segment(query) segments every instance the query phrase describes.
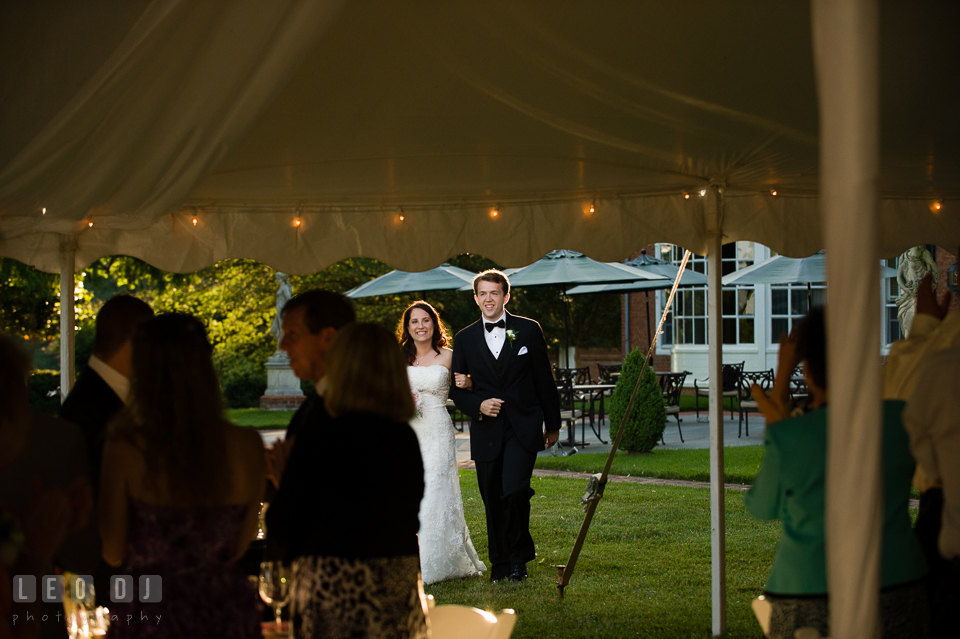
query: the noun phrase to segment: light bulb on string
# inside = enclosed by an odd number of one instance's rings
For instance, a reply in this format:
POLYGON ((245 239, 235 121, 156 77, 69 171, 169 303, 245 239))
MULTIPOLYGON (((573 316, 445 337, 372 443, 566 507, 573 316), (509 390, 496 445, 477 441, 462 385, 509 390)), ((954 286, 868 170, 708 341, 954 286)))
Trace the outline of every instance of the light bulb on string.
POLYGON ((399 212, 398 218, 401 223, 405 220, 404 211, 402 207, 400 207, 399 212))
POLYGON ((689 193, 688 192, 684 192, 683 195, 684 199, 689 199, 690 197, 689 193))
POLYGON ((595 213, 596 208, 595 207, 595 199, 591 204, 588 212, 592 214, 595 213))
POLYGON ((46 211, 46 207, 43 207, 42 210, 42 215, 45 215, 46 211))
POLYGON ((195 228, 196 227, 198 223, 198 219, 196 215, 194 214, 191 219, 192 224, 195 228))
POLYGON ((938 200, 938 201, 935 202, 934 205, 935 210, 941 210, 942 206, 942 202, 938 200))
POLYGON ((705 189, 701 189, 700 192, 700 196, 703 197, 706 195, 707 190, 705 189))
POLYGON ((499 205, 495 206, 491 214, 493 218, 494 217, 497 217, 499 214, 499 205))
POLYGON ((772 196, 777 196, 778 193, 777 190, 774 189, 770 191, 770 192, 772 196))
POLYGON ((87 225, 88 227, 92 227, 93 226, 93 222, 92 220, 88 220, 87 225))
POLYGON ((301 218, 299 214, 297 214, 294 219, 293 224, 294 227, 300 227, 302 223, 302 222, 301 218))

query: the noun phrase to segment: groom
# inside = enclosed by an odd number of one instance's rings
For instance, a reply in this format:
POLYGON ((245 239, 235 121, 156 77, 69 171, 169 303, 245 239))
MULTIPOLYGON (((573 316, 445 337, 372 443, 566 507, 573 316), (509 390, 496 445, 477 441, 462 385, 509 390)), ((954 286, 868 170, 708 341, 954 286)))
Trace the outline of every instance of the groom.
POLYGON ((526 562, 535 559, 535 546, 529 531, 530 500, 534 493, 530 485, 537 452, 553 445, 558 440, 560 424, 559 398, 552 374, 542 330, 536 321, 508 314, 503 308, 510 298, 508 279, 499 270, 488 270, 477 275, 473 282, 476 302, 480 308, 482 319, 459 332, 454 339, 452 372, 469 375, 474 387, 467 391, 459 380, 451 390, 450 396, 460 410, 471 417, 470 438, 472 458, 476 464, 479 487, 485 507, 492 581, 520 581, 527 576, 526 562))

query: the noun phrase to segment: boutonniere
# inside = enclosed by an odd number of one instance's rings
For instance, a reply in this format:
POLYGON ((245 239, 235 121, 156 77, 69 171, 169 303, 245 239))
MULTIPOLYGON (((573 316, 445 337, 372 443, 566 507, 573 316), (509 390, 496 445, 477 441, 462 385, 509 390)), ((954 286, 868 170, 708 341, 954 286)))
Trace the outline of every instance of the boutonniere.
POLYGON ((506 333, 506 337, 511 347, 518 334, 517 330, 509 329, 505 331, 506 333))

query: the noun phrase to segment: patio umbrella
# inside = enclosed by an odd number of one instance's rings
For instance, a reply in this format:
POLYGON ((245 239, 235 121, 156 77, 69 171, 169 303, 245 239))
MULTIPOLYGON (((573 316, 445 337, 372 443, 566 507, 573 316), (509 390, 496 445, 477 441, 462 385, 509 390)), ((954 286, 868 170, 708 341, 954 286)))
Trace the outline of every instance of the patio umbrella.
MULTIPOLYGON (((624 264, 648 274, 658 275, 669 279, 659 280, 639 280, 631 282, 580 285, 568 291, 567 295, 574 295, 594 293, 625 293, 657 290, 670 288, 679 270, 677 266, 668 261, 648 256, 646 249, 642 249, 640 256, 633 260, 629 260, 624 264)), ((679 285, 684 287, 695 286, 707 286, 707 276, 685 268, 679 285)), ((646 308, 648 335, 651 335, 649 297, 647 295, 646 308)))
POLYGON ((423 272, 408 272, 395 270, 374 279, 346 292, 347 297, 356 298, 414 292, 458 289, 465 284, 470 284, 476 274, 445 263, 440 266, 423 272))
POLYGON ((509 276, 512 287, 525 287, 551 285, 560 287, 564 296, 564 324, 565 362, 569 352, 568 311, 566 300, 566 288, 571 285, 591 283, 595 284, 638 281, 663 282, 664 287, 670 286, 671 282, 665 276, 646 272, 620 263, 598 262, 578 252, 567 250, 554 250, 536 262, 518 270, 509 276))
MULTIPOLYGON (((822 250, 813 255, 805 258, 791 258, 780 255, 768 259, 724 276, 721 281, 724 286, 766 284, 807 284, 808 307, 811 299, 811 284, 821 284, 826 282, 826 253, 822 250)), ((881 265, 880 272, 882 279, 896 278, 896 269, 881 265)))

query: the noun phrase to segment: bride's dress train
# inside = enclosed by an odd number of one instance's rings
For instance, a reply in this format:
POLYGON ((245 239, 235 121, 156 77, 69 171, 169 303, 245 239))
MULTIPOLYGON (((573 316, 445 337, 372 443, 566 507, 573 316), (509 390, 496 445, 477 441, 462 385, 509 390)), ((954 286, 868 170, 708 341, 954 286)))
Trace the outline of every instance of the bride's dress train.
POLYGON ((450 374, 446 366, 434 365, 423 367, 408 367, 408 374, 412 389, 420 395, 419 411, 410 424, 418 436, 425 474, 425 490, 419 513, 420 518, 419 541, 422 576, 424 584, 479 574, 487 568, 480 560, 473 546, 465 520, 456 461, 454 428, 446 408, 450 374))

